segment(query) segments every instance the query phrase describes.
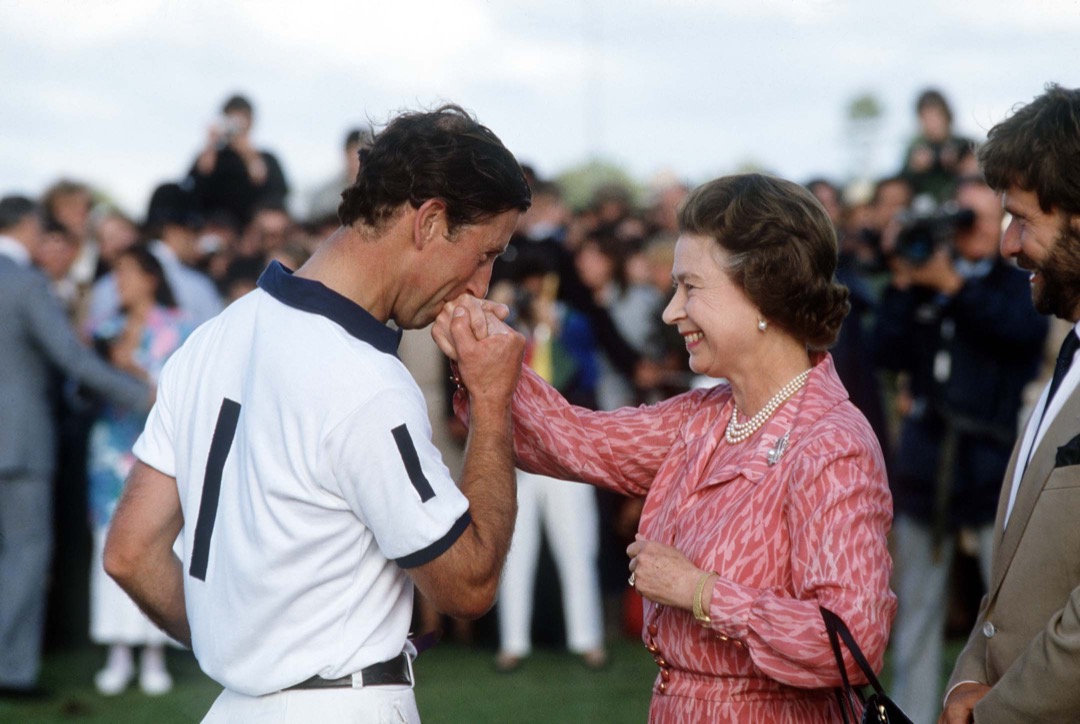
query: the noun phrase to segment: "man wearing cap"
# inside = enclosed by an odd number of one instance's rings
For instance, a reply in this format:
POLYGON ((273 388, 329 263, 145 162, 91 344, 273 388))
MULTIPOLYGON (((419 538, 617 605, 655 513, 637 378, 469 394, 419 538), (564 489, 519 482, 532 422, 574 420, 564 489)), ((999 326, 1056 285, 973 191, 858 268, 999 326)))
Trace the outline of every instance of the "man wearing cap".
POLYGON ((148 409, 152 392, 141 382, 114 369, 79 342, 59 301, 51 294, 47 277, 31 265, 31 257, 42 237, 40 210, 34 201, 17 195, 0 199, 0 698, 27 698, 42 694, 36 684, 39 671, 47 576, 52 548, 52 476, 57 457, 52 405, 52 379, 55 370, 120 404, 135 409, 148 409))
MULTIPOLYGON (((462 350, 477 372, 463 380, 472 401, 472 428, 459 485, 455 485, 432 442, 426 405, 418 387, 396 354, 400 328, 421 328, 431 323, 448 301, 464 293, 485 296, 493 264, 531 200, 520 166, 493 133, 455 105, 424 113, 407 113, 393 120, 378 136, 355 183, 344 193, 339 215, 342 224, 294 274, 275 261, 259 279, 259 286, 195 332, 167 364, 160 379, 158 401, 134 450, 137 461, 115 515, 105 553, 105 568, 159 625, 181 642, 190 643, 204 671, 225 687, 205 721, 282 721, 419 722, 413 691, 416 648, 408 639, 414 583, 439 610, 461 618, 477 618, 492 606, 517 511, 508 408, 524 353, 524 339, 517 333, 494 334, 462 350), (183 561, 172 553, 172 543, 182 531, 183 561)), ((468 316, 453 321, 467 335, 468 316)))

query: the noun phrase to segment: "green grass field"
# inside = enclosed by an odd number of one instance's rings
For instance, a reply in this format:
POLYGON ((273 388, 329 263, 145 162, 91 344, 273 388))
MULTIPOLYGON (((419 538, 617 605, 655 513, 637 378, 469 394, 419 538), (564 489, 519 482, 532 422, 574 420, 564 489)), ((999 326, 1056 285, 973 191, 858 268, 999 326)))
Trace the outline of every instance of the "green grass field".
MULTIPOLYGON (((508 675, 494 671, 492 651, 444 642, 424 654, 416 663, 418 707, 425 722, 481 724, 491 722, 547 723, 552 722, 643 722, 646 716, 651 684, 657 669, 639 642, 621 638, 610 646, 610 665, 599 671, 588 670, 577 658, 564 652, 540 649, 517 671, 508 675)), ((103 662, 103 649, 88 647, 48 655, 42 673, 42 685, 56 693, 52 701, 30 704, 0 703, 0 722, 69 723, 153 722, 162 724, 199 722, 220 691, 220 687, 202 674, 190 652, 169 651, 169 665, 175 681, 173 692, 158 698, 145 697, 136 686, 119 696, 108 699, 97 694, 91 679, 103 662)))
MULTIPOLYGON (((443 642, 417 660, 417 697, 421 716, 427 724, 478 724, 495 723, 534 724, 602 722, 615 724, 645 722, 655 666, 638 641, 621 638, 609 644, 610 664, 601 671, 589 671, 577 658, 559 650, 539 649, 512 675, 494 671, 492 650, 443 642)), ((160 698, 147 698, 135 687, 115 698, 102 698, 92 686, 92 677, 103 662, 103 650, 90 646, 51 654, 46 658, 41 684, 55 692, 55 698, 47 702, 15 705, 0 701, 0 722, 44 724, 138 722, 161 724, 200 722, 221 688, 202 674, 190 652, 170 650, 170 666, 176 684, 172 692, 160 698)), ((956 641, 946 647, 946 671, 950 670, 962 642, 956 641)))

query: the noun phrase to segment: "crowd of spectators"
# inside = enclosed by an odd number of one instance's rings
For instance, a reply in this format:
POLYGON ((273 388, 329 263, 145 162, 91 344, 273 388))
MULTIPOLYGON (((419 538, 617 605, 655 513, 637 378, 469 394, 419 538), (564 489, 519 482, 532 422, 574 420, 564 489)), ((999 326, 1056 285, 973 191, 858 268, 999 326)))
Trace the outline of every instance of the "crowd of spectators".
MULTIPOLYGON (((931 89, 917 99, 918 132, 894 174, 878 180, 865 198, 822 177, 806 181, 835 224, 840 242, 839 279, 850 288, 852 309, 833 353, 839 375, 877 433, 887 457, 895 505, 893 551, 899 608, 892 639, 896 697, 916 721, 931 721, 940 703, 941 651, 954 584, 978 588, 978 578, 957 578, 953 557, 958 551, 979 559, 984 573, 999 486, 1025 405, 1026 386, 1040 374, 1049 323, 1032 308, 1025 275, 999 257, 1001 204, 978 176, 971 141, 955 136, 945 96, 931 89)), ((152 381, 165 356, 187 332, 251 289, 270 260, 295 270, 334 227, 340 193, 356 175, 372 132, 364 126, 346 134, 341 173, 297 204, 281 161, 251 140, 255 109, 244 96, 230 97, 186 175, 154 189, 145 218, 136 220, 97 200, 93 188, 63 179, 35 199, 7 195, 3 203, 26 213, 4 215, 0 241, 16 236, 47 280, 58 313, 48 319, 82 338, 81 355, 105 362, 133 380, 152 381), (288 210, 303 207, 308 213, 299 219, 288 210), (14 228, 29 216, 40 224, 14 228)), ((690 186, 672 177, 655 182, 643 195, 617 185, 601 186, 584 208, 571 208, 557 184, 526 167, 534 202, 494 270, 489 295, 511 307, 513 324, 529 338, 528 363, 578 404, 603 409, 654 402, 702 383, 688 371, 683 340, 659 318, 670 295, 676 209, 690 186)), ((501 616, 500 668, 514 670, 529 651, 529 614, 533 593, 542 519, 564 591, 567 643, 590 666, 604 665, 604 636, 640 629, 640 603, 626 586, 624 549, 636 530, 637 504, 585 487, 521 478, 521 494, 528 492, 506 576, 501 616), (559 502, 556 496, 571 489, 576 498, 559 502)), ((56 460, 42 468, 49 494, 55 496, 57 520, 83 520, 81 528, 56 527, 60 555, 103 535, 124 461, 115 439, 135 428, 144 411, 128 397, 60 355, 46 355, 41 361, 54 369, 47 390, 59 442, 56 460)), ((424 331, 406 333, 401 354, 427 395, 436 439, 454 473, 465 436, 449 410, 444 362, 424 331)), ((105 695, 119 692, 137 675, 129 647, 150 645, 140 683, 149 694, 167 690, 167 675, 153 652, 161 640, 101 622, 95 612, 94 641, 112 646, 96 685, 105 695)), ((49 580, 46 566, 31 574, 11 562, 11 534, 0 527, 0 688, 33 684, 37 670, 4 671, 2 652, 28 615, 8 599, 20 590, 40 599, 49 580), (15 576, 41 578, 15 585, 15 576)), ((26 501, 10 494, 8 461, 0 455, 0 508, 9 513, 26 501)), ((0 405, 8 405, 9 387, 29 384, 6 366, 0 373, 0 405)), ((418 629, 442 625, 421 603, 418 629)), ((96 578, 94 605, 112 605, 96 578)))

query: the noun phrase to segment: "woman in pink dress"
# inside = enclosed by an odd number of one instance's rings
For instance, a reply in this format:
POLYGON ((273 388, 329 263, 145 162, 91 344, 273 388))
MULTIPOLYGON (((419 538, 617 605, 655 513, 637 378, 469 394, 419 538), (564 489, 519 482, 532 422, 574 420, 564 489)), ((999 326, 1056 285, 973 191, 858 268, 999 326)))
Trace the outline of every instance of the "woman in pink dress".
MULTIPOLYGON (((646 499, 636 541, 628 548, 630 581, 645 598, 643 641, 659 667, 648 717, 651 722, 810 722, 842 721, 834 692, 841 680, 819 610, 822 605, 844 618, 874 668, 880 670, 896 603, 888 585, 891 569, 886 540, 893 510, 879 444, 862 414, 851 404, 825 350, 834 342, 848 309, 847 290, 835 282, 836 236, 825 211, 808 191, 793 183, 757 174, 719 178, 696 189, 683 204, 673 272, 674 294, 663 317, 683 335, 694 372, 724 381, 650 406, 597 413, 570 405, 536 375, 524 369, 513 403, 515 453, 522 470, 585 482, 646 499)), ((433 333, 443 350, 454 357, 453 335, 472 334, 469 323, 453 319, 454 305, 447 305, 433 333)), ((505 333, 491 303, 459 298, 473 323, 484 312, 490 333, 505 333)), ((858 682, 864 679, 849 659, 848 671, 858 682)))

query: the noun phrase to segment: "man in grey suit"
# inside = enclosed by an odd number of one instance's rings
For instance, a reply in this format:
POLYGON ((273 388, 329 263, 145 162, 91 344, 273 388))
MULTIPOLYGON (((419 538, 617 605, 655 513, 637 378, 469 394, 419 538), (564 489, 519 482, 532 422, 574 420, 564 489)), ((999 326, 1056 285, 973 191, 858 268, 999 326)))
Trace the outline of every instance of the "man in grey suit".
MULTIPOLYGON (((1073 362, 1080 343, 1076 327, 1067 334, 1051 383, 1040 398, 1014 450, 1003 481, 994 529, 990 584, 973 631, 956 664, 939 724, 1065 722, 1080 722, 1080 363, 1073 362)), ((1037 309, 1077 324, 1080 319, 1080 89, 1069 90, 1050 84, 1045 93, 991 129, 978 157, 988 183, 1003 195, 1003 206, 1013 216, 1001 240, 1001 253, 1031 273, 1032 296, 1037 309)))
POLYGON ((0 698, 30 697, 41 692, 35 687, 39 670, 47 575, 52 549, 52 476, 56 457, 50 388, 54 368, 121 405, 148 410, 153 393, 146 384, 115 370, 78 341, 58 300, 51 295, 46 277, 30 265, 31 253, 42 237, 39 207, 26 197, 11 196, 0 199, 0 698))

